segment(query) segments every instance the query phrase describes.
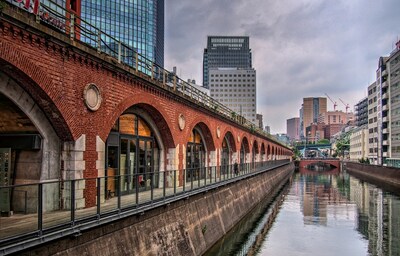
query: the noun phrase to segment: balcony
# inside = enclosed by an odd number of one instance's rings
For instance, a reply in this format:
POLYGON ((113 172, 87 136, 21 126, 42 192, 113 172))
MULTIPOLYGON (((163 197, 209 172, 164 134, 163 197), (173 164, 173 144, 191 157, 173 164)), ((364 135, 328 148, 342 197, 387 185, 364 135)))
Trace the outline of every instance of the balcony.
POLYGON ((382 131, 383 134, 388 134, 389 132, 390 131, 386 128, 385 127, 382 131))
POLYGON ((381 76, 383 77, 387 75, 387 69, 386 69, 382 71, 381 76))
POLYGON ((388 110, 387 104, 386 104, 382 106, 382 109, 383 111, 388 110))
POLYGON ((385 93, 382 94, 382 99, 388 99, 388 93, 387 92, 385 93))
POLYGON ((384 88, 388 87, 388 82, 386 81, 385 80, 382 84, 382 88, 384 88))
POLYGON ((383 157, 388 157, 388 152, 383 152, 383 157))
POLYGON ((388 145, 388 141, 386 140, 385 140, 381 143, 385 146, 387 146, 388 145))
POLYGON ((388 116, 384 116, 386 117, 383 117, 382 121, 384 122, 388 122, 389 121, 388 116))

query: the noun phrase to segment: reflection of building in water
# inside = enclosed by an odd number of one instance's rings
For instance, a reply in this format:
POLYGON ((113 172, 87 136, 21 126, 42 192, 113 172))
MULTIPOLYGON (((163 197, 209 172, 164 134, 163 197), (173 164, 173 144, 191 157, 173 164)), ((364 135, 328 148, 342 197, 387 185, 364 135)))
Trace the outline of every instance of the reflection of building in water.
POLYGON ((357 230, 366 238, 369 240, 368 251, 371 255, 400 255, 400 227, 400 202, 399 198, 389 194, 384 193, 379 189, 372 186, 366 183, 362 183, 355 179, 350 177, 351 188, 350 197, 357 205, 359 214, 358 219, 358 226, 357 230))
MULTIPOLYGON (((310 224, 327 225, 327 217, 329 209, 329 205, 347 204, 348 200, 342 196, 339 192, 337 188, 337 184, 335 181, 334 176, 322 175, 311 175, 307 176, 303 175, 302 178, 304 180, 300 181, 301 187, 302 196, 301 203, 303 214, 303 218, 304 224, 310 224)), ((340 213, 333 209, 331 213, 335 215, 340 213)))
POLYGON ((350 178, 350 188, 351 186, 350 195, 350 199, 351 201, 356 203, 358 211, 357 230, 360 234, 362 234, 365 239, 368 239, 368 217, 369 203, 370 199, 368 185, 365 183, 361 183, 357 180, 353 178, 350 178))

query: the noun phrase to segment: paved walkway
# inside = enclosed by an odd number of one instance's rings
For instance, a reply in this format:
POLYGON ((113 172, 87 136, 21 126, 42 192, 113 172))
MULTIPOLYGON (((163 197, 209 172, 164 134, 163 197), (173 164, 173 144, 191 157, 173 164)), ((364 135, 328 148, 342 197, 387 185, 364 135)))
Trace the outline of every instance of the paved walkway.
MULTIPOLYGON (((25 234, 39 230, 38 216, 37 212, 32 214, 15 214, 9 217, 0 217, 0 240, 11 237, 25 234)), ((42 227, 45 229, 71 223, 72 226, 71 211, 69 210, 58 210, 54 211, 43 213, 43 222, 42 227)), ((121 209, 134 206, 139 206, 151 202, 151 190, 138 192, 138 203, 136 203, 136 193, 135 193, 120 196, 121 209)), ((118 196, 114 196, 107 199, 103 199, 100 206, 100 214, 113 211, 118 209, 118 196)), ((75 220, 78 220, 89 217, 97 216, 97 205, 93 207, 75 210, 75 220)), ((185 185, 185 191, 189 191, 196 188, 204 186, 206 180, 202 179, 200 181, 186 182, 185 185)), ((155 188, 153 191, 153 200, 162 200, 164 196, 164 188, 155 188)), ((170 188, 165 188, 165 197, 174 196, 174 187, 170 188)), ((231 175, 222 175, 218 177, 217 182, 231 178, 231 175)), ((176 187, 176 194, 181 194, 184 190, 184 186, 176 187)), ((210 180, 207 178, 207 185, 211 184, 210 180)), ((214 179, 212 183, 216 183, 214 179)))

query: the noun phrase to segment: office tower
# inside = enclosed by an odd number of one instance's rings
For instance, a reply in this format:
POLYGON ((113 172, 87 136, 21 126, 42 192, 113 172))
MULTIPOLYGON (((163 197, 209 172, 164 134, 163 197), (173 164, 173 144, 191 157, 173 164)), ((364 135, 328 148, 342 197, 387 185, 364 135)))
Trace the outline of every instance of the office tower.
POLYGON ((303 126, 302 128, 302 132, 301 137, 305 139, 307 125, 308 126, 309 126, 313 123, 317 123, 319 115, 325 113, 327 110, 327 99, 324 97, 310 97, 306 98, 303 98, 302 115, 303 119, 301 121, 303 126))
POLYGON ((378 120, 377 118, 378 114, 377 89, 376 82, 373 82, 368 88, 368 146, 369 150, 368 157, 370 161, 371 164, 377 164, 378 162, 378 150, 379 146, 378 139, 378 120))
POLYGON ((388 127, 390 122, 389 109, 390 104, 389 99, 389 95, 387 79, 388 79, 387 65, 388 57, 380 57, 379 59, 378 68, 376 72, 376 77, 377 99, 378 110, 377 115, 378 151, 378 164, 382 164, 385 163, 385 159, 389 156, 388 147, 389 130, 388 127))
POLYGON ((249 47, 249 36, 208 36, 207 43, 207 48, 204 49, 203 62, 203 85, 205 88, 209 88, 209 70, 213 68, 229 68, 248 69, 252 69, 252 57, 251 50, 249 47))
POLYGON ((293 117, 295 118, 287 119, 287 136, 289 137, 290 141, 296 141, 300 140, 300 118, 298 117, 293 117))
POLYGON ((256 114, 256 119, 258 124, 258 128, 262 130, 264 126, 263 123, 263 115, 261 114, 256 114))
POLYGON ((258 127, 259 123, 256 119, 256 71, 252 69, 224 68, 213 68, 209 70, 210 82, 210 96, 229 108, 236 114, 233 115, 239 115, 244 117, 250 121, 258 127))
MULTIPOLYGON (((383 122, 382 132, 384 139, 386 134, 388 133, 387 140, 383 140, 383 148, 384 150, 386 145, 388 149, 387 161, 387 165, 391 166, 400 167, 400 41, 398 41, 394 50, 390 55, 387 61, 387 66, 388 72, 383 74, 383 78, 387 80, 382 83, 383 90, 388 85, 390 89, 386 90, 386 94, 389 93, 387 102, 388 106, 387 109, 382 103, 382 110, 387 110, 386 121, 387 121, 387 125, 383 122)), ((385 121, 385 117, 384 116, 382 120, 385 121)), ((386 152, 383 150, 383 155, 386 152)), ((385 94, 381 97, 384 98, 385 94)), ((385 158, 385 155, 382 156, 385 158)))
POLYGON ((327 125, 332 124, 344 124, 353 123, 354 119, 354 115, 352 112, 348 113, 344 113, 346 112, 335 110, 337 111, 327 111, 323 113, 320 114, 318 118, 318 123, 323 123, 327 125))
MULTIPOLYGON (((162 67, 164 66, 164 0, 141 0, 135 1, 117 0, 101 1, 79 0, 65 0, 68 8, 75 9, 79 12, 83 20, 88 23, 127 45, 134 48, 137 52, 149 60, 162 67)), ((112 50, 118 52, 118 46, 109 37, 103 36, 102 40, 108 43, 108 47, 112 50)), ((82 36, 81 40, 93 43, 82 36)))
POLYGON ((355 106, 355 118, 356 126, 360 127, 360 126, 368 124, 368 97, 365 97, 365 98, 359 101, 355 106))

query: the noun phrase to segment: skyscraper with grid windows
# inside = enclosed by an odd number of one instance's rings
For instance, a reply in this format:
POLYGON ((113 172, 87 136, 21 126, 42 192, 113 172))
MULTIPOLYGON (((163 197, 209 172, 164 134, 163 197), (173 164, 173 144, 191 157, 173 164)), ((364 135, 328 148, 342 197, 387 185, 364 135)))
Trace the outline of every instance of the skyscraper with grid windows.
POLYGON ((80 3, 80 8, 82 19, 113 37, 134 48, 140 54, 162 67, 164 66, 164 0, 137 0, 133 1, 117 0, 78 0, 80 3))
MULTIPOLYGON (((76 38, 93 46, 97 47, 96 31, 93 30, 92 26, 105 33, 100 36, 103 41, 102 47, 108 47, 102 51, 109 52, 106 50, 117 52, 118 50, 117 40, 133 49, 149 61, 156 63, 160 67, 164 67, 164 0, 82 0, 43 0, 43 4, 50 7, 59 13, 68 17, 72 13, 82 18, 76 20, 77 25, 76 38)), ((133 57, 132 54, 124 54, 133 57)), ((16 3, 16 5, 21 5, 21 3, 16 3)))
POLYGON ((221 68, 229 68, 248 69, 252 69, 252 55, 251 50, 249 46, 249 36, 208 36, 207 41, 207 48, 204 49, 203 60, 203 87, 209 88, 209 79, 210 69, 221 68))

